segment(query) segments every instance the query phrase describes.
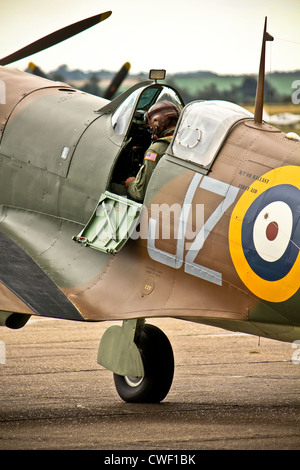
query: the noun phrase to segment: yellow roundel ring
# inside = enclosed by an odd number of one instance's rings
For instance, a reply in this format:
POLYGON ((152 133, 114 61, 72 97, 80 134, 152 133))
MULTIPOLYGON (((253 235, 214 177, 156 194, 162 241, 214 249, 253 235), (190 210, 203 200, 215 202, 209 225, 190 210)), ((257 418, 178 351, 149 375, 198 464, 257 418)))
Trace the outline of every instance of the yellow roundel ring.
POLYGON ((295 294, 299 288, 300 282, 300 264, 299 260, 300 232, 300 167, 294 166, 284 166, 270 171, 258 178, 242 195, 238 201, 232 213, 229 228, 229 246, 232 260, 239 277, 251 292, 261 299, 272 302, 283 302, 295 294))

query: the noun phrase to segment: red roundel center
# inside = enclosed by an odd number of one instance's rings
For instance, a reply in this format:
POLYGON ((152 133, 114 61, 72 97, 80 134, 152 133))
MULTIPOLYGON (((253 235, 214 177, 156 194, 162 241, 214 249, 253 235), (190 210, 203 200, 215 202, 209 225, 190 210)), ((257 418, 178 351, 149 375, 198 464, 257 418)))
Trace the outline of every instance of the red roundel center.
POLYGON ((274 241, 278 234, 279 227, 277 223, 278 222, 273 221, 267 226, 266 231, 266 236, 269 241, 274 241))

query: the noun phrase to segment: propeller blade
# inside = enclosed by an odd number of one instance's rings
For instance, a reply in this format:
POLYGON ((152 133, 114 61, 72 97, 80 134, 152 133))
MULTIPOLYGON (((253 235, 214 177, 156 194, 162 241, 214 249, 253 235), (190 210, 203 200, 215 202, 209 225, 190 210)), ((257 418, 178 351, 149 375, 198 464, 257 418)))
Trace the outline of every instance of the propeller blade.
POLYGON ((0 60, 0 65, 6 65, 19 60, 46 49, 63 41, 105 20, 112 14, 111 10, 106 12, 102 13, 75 23, 56 31, 44 37, 5 57, 0 60))
POLYGON ((32 62, 31 61, 28 65, 28 67, 32 74, 39 76, 43 78, 48 78, 46 74, 35 64, 32 62))
POLYGON ((131 66, 130 62, 126 62, 115 76, 111 82, 104 95, 103 98, 107 99, 111 99, 112 95, 113 96, 128 73, 131 66))

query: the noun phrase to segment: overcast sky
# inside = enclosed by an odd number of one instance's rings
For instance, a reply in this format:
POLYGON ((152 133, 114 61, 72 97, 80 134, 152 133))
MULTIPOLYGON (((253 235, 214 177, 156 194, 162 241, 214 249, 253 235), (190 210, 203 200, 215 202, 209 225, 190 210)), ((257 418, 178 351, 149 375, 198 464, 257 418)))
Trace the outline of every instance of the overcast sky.
POLYGON ((268 43, 266 71, 287 70, 300 69, 300 0, 153 0, 149 1, 139 0, 0 0, 0 57, 3 57, 51 32, 79 20, 108 10, 112 10, 112 16, 102 23, 59 45, 21 61, 14 63, 15 68, 25 69, 31 59, 47 72, 62 64, 67 64, 71 69, 98 70, 102 68, 115 71, 126 61, 131 61, 131 73, 146 72, 151 68, 164 68, 170 73, 200 70, 208 70, 223 74, 257 73, 258 69, 264 18, 268 16, 268 32, 274 36, 274 42, 268 43))

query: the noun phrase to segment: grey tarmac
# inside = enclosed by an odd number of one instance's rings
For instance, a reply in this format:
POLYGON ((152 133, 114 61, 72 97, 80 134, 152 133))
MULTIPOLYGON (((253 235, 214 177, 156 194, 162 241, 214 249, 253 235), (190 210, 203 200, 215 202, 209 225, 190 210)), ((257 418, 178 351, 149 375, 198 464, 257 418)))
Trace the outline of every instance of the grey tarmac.
POLYGON ((97 364, 97 350, 101 336, 111 323, 85 323, 62 320, 32 317, 26 326, 19 330, 0 329, 0 344, 2 348, 2 360, 0 364, 0 450, 103 450, 118 451, 145 450, 153 452, 166 451, 189 451, 192 457, 192 450, 300 450, 300 415, 299 382, 300 375, 299 346, 237 333, 175 319, 155 319, 146 321, 161 328, 170 339, 175 357, 175 372, 172 387, 165 400, 159 404, 128 404, 121 401, 114 387, 112 373, 97 364))

